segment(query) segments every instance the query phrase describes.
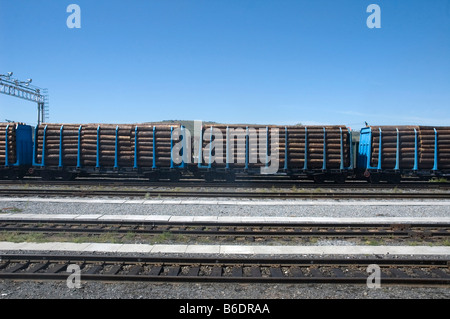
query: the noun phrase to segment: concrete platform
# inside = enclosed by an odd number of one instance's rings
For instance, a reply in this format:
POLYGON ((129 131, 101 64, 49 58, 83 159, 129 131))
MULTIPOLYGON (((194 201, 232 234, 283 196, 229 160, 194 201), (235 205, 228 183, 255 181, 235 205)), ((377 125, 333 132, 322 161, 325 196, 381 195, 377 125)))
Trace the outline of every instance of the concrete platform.
POLYGON ((0 202, 34 202, 57 203, 117 204, 131 204, 154 205, 216 205, 247 206, 362 206, 360 205, 369 206, 450 206, 450 201, 446 200, 332 200, 305 200, 301 199, 291 200, 237 200, 233 199, 227 200, 214 200, 192 199, 180 200, 166 199, 138 200, 116 199, 103 199, 93 198, 89 199, 73 198, 49 198, 29 197, 25 198, 17 197, 0 197, 0 202))
POLYGON ((19 251, 24 251, 69 252, 74 251, 82 253, 90 253, 94 252, 109 253, 125 252, 134 253, 144 253, 153 254, 157 253, 172 254, 180 253, 199 254, 230 255, 242 254, 245 255, 443 255, 450 256, 450 247, 446 246, 295 246, 287 245, 279 246, 249 245, 163 245, 131 244, 71 243, 22 243, 0 242, 0 252, 7 253, 11 253, 19 251))
POLYGON ((295 224, 373 224, 450 224, 450 217, 352 217, 251 217, 229 216, 181 216, 159 215, 119 215, 97 214, 82 215, 80 214, 35 214, 13 213, 7 213, 5 214, 0 214, 0 220, 8 221, 19 220, 44 221, 48 220, 63 221, 75 221, 80 222, 84 221, 88 222, 93 221, 118 222, 165 222, 188 223, 198 222, 215 224, 216 223, 264 223, 268 224, 272 223, 295 224))

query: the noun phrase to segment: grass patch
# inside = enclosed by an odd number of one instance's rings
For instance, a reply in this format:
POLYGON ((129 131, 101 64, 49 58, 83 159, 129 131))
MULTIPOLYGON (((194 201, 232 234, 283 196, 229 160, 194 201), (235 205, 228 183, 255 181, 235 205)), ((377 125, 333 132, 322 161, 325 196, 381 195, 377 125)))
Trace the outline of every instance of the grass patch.
POLYGON ((396 185, 393 189, 393 193, 403 193, 403 190, 399 189, 396 185))
POLYGON ((3 214, 10 213, 18 213, 23 212, 23 210, 15 207, 5 207, 0 209, 0 213, 5 213, 3 214))
POLYGON ((422 242, 414 241, 409 241, 407 244, 410 246, 420 246, 424 244, 422 242))
POLYGON ((0 241, 5 241, 17 243, 22 242, 33 242, 40 243, 47 242, 48 240, 46 235, 42 233, 28 233, 10 232, 4 231, 0 233, 0 241))
POLYGON ((448 180, 445 178, 440 178, 434 177, 430 179, 429 182, 436 183, 448 183, 448 180))
POLYGON ((170 232, 163 232, 163 233, 153 236, 154 237, 150 240, 154 243, 174 242, 184 242, 188 241, 188 237, 180 234, 174 234, 170 232))
POLYGON ((450 239, 446 239, 441 242, 441 246, 450 246, 450 239))
POLYGON ((368 239, 370 240, 366 240, 364 243, 369 246, 378 246, 382 245, 382 242, 374 239, 368 239))
MULTIPOLYGON (((131 231, 126 233, 108 232, 100 234, 61 233, 26 232, 4 231, 0 231, 0 241, 12 242, 16 243, 23 242, 32 242, 36 243, 53 242, 93 243, 112 243, 116 244, 125 243, 139 243, 152 244, 171 243, 175 242, 184 243, 191 241, 190 237, 185 235, 166 232, 154 235, 136 233, 131 231)), ((205 238, 199 237, 199 241, 210 242, 210 238, 205 238)))

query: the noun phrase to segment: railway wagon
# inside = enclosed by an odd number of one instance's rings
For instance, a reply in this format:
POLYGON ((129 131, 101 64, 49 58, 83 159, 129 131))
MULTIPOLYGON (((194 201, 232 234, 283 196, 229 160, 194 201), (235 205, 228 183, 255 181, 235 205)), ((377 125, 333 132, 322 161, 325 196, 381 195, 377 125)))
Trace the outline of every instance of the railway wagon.
POLYGON ((344 126, 280 126, 272 125, 268 126, 256 125, 209 125, 203 127, 199 143, 202 147, 198 154, 198 170, 203 172, 206 179, 210 181, 216 178, 224 177, 228 180, 233 180, 236 173, 243 173, 251 175, 264 174, 271 174, 288 175, 294 178, 311 178, 318 182, 333 180, 337 182, 344 182, 347 177, 353 173, 353 150, 351 130, 344 126))
POLYGON ((421 177, 425 179, 436 176, 450 176, 450 127, 410 126, 372 126, 361 129, 357 166, 357 175, 366 177, 370 182, 376 183, 382 180, 394 183, 400 182, 402 175, 421 177))
POLYGON ((180 137, 172 138, 173 131, 180 125, 118 124, 43 124, 36 126, 35 130, 32 162, 35 173, 46 179, 52 179, 58 177, 70 180, 77 176, 100 175, 116 176, 120 175, 131 176, 139 176, 151 178, 166 178, 177 179, 181 174, 179 170, 180 166, 173 163, 171 152, 173 145, 179 141, 180 137))
POLYGON ((0 123, 0 178, 4 178, 15 179, 23 177, 31 166, 32 164, 32 127, 21 123, 0 123))

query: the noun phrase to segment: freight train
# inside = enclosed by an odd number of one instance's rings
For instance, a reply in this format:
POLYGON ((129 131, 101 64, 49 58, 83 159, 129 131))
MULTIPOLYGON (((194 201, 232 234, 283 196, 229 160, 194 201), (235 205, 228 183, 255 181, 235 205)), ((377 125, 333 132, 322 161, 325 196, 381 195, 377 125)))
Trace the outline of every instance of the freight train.
POLYGON ((450 176, 450 127, 402 126, 369 126, 362 128, 357 139, 349 128, 343 125, 329 126, 314 126, 202 125, 191 132, 180 123, 162 124, 44 124, 33 127, 20 123, 0 123, 0 178, 17 179, 28 175, 41 177, 46 180, 55 179, 71 180, 79 176, 109 176, 144 177, 153 180, 169 179, 177 182, 183 175, 192 175, 210 182, 217 180, 234 181, 236 174, 257 175, 284 175, 294 179, 312 179, 319 184, 328 180, 343 184, 348 178, 365 179, 372 183, 383 181, 398 183, 405 176, 413 176, 423 179, 450 176))

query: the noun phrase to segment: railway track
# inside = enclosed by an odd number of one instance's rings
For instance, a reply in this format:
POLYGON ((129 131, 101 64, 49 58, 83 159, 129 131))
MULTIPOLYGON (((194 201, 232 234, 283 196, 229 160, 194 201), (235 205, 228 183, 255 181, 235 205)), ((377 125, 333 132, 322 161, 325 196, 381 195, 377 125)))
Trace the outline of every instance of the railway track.
POLYGON ((146 179, 109 179, 91 178, 77 179, 72 181, 54 180, 47 181, 33 178, 18 180, 0 180, 0 185, 5 186, 31 185, 60 186, 92 186, 115 187, 191 187, 214 188, 296 188, 314 189, 318 188, 331 189, 337 188, 342 189, 390 189, 394 188, 401 189, 435 189, 450 190, 450 183, 431 182, 423 181, 406 181, 395 185, 387 183, 371 184, 364 181, 348 181, 342 184, 330 183, 317 184, 312 181, 294 181, 290 179, 276 179, 270 180, 258 179, 238 180, 234 182, 215 182, 209 183, 202 180, 184 179, 177 182, 163 181, 155 182, 151 182, 146 179))
POLYGON ((31 196, 48 197, 115 197, 138 198, 149 199, 163 197, 192 198, 198 197, 207 198, 235 198, 258 199, 366 199, 450 199, 450 192, 371 192, 367 191, 363 192, 345 191, 319 191, 314 190, 297 192, 298 191, 282 191, 278 190, 262 191, 252 191, 244 192, 237 190, 213 190, 209 191, 201 190, 143 190, 111 189, 107 190, 89 189, 73 189, 29 188, 0 188, 0 196, 8 196, 27 197, 31 196))
POLYGON ((450 237, 450 224, 444 224, 320 224, 246 223, 176 222, 156 222, 144 221, 140 222, 124 221, 119 222, 115 221, 49 220, 12 220, 0 218, 0 231, 7 232, 29 233, 34 232, 49 234, 77 234, 98 235, 107 233, 132 235, 155 235, 164 234, 200 237, 206 237, 216 239, 230 239, 243 238, 251 241, 277 239, 290 240, 304 238, 365 238, 370 237, 394 239, 405 239, 409 238, 416 239, 442 240, 450 237))
POLYGON ((403 284, 446 285, 450 284, 449 260, 445 259, 365 259, 313 259, 309 258, 289 259, 247 259, 225 258, 165 258, 81 255, 18 255, 2 254, 0 264, 0 279, 41 280, 61 280, 66 281, 73 272, 68 272, 68 266, 74 264, 79 266, 81 271, 80 277, 81 281, 146 281, 169 282, 224 282, 253 283, 257 282, 280 283, 353 283, 365 284, 369 275, 367 271, 369 265, 377 265, 381 271, 381 284, 403 284))

